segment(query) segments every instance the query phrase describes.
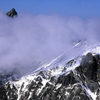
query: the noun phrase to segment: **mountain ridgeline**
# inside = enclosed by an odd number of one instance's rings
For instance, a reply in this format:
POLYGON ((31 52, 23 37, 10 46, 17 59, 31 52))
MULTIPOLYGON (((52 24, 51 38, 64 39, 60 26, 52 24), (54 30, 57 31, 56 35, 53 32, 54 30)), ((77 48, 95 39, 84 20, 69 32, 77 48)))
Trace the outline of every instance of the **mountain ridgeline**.
POLYGON ((1 86, 0 87, 0 100, 100 100, 100 54, 96 54, 88 53, 87 54, 76 58, 72 60, 61 66, 61 65, 56 66, 59 61, 49 66, 45 67, 45 66, 43 67, 39 70, 35 72, 16 81, 9 81, 5 84, 1 86), (53 67, 50 67, 51 66, 53 67))

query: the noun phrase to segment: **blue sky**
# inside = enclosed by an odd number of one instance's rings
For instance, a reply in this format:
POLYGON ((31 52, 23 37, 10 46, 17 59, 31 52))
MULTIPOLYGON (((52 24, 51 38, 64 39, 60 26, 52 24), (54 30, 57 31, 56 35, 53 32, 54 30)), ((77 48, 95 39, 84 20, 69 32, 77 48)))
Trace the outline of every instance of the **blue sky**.
POLYGON ((100 15, 100 0, 0 0, 0 9, 4 11, 5 13, 11 9, 14 8, 18 11, 16 12, 24 12, 22 11, 30 13, 37 15, 38 14, 53 14, 64 15, 62 16, 67 15, 72 15, 82 17, 84 18, 87 17, 85 18, 90 17, 99 17, 100 15))

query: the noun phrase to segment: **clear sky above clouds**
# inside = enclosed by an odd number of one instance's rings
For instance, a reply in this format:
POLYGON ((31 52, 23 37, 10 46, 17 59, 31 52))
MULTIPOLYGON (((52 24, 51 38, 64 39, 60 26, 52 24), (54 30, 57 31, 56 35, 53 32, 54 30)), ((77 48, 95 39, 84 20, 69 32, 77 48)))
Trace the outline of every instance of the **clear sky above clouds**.
POLYGON ((5 13, 11 9, 14 8, 19 12, 23 12, 23 11, 35 14, 35 15, 38 14, 52 14, 67 15, 72 15, 82 17, 84 18, 85 16, 85 18, 90 17, 96 17, 100 16, 100 0, 0 0, 0 9, 4 11, 5 13))

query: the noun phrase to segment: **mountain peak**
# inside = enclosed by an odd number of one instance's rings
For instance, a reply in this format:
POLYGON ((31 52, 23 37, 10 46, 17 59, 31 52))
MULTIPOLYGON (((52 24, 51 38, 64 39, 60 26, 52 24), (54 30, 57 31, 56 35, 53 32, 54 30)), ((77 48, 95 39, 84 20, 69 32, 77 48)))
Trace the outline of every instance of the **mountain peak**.
POLYGON ((7 16, 12 17, 17 16, 17 13, 15 9, 13 8, 8 12, 6 14, 7 16))

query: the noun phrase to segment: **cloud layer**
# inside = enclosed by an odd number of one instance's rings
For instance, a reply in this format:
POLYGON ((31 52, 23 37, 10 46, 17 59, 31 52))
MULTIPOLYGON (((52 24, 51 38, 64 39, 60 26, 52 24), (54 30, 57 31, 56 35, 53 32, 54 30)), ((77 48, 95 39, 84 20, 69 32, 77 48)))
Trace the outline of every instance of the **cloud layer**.
POLYGON ((97 42, 99 42, 100 30, 100 21, 99 17, 98 19, 93 18, 85 20, 82 19, 77 17, 63 17, 55 15, 37 15, 37 16, 26 14, 19 14, 18 17, 14 18, 10 18, 5 15, 5 14, 1 12, 0 15, 0 69, 4 69, 8 71, 12 70, 12 69, 16 68, 20 70, 22 74, 27 72, 30 68, 36 69, 39 65, 40 64, 50 60, 51 59, 61 54, 66 53, 68 54, 71 49, 73 45, 73 42, 77 42, 83 40, 88 40, 91 44, 97 42))

